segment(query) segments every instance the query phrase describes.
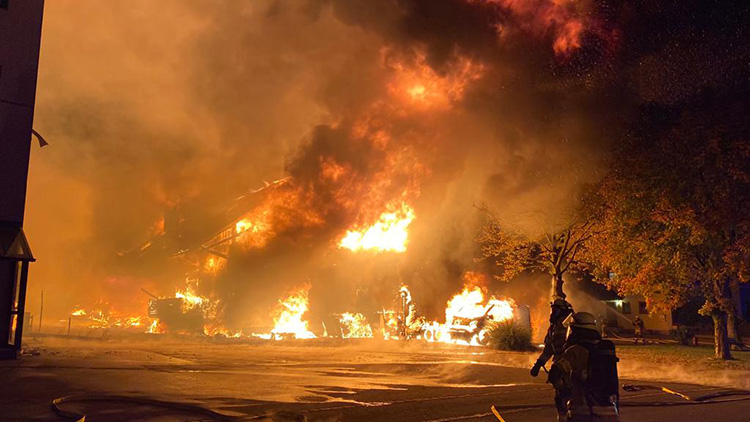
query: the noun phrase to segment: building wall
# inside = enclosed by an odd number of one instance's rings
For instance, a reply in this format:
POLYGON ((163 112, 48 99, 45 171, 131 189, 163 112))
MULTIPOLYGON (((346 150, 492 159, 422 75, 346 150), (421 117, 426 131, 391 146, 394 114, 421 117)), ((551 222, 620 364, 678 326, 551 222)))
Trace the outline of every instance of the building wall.
POLYGON ((36 87, 43 8, 44 0, 0 0, 0 60, 0 222, 21 225, 23 221, 27 178, 36 87))
POLYGON ((672 313, 655 313, 651 314, 647 308, 645 299, 641 296, 630 296, 620 300, 602 301, 604 310, 607 314, 608 325, 626 329, 633 329, 632 321, 638 316, 643 320, 645 330, 649 330, 661 333, 666 333, 673 328, 672 313))
MULTIPOLYGON (((23 223, 36 88, 43 8, 44 0, 0 0, 0 227, 14 229, 4 233, 19 233, 23 223)), ((14 358, 17 354, 21 339, 15 323, 16 318, 23 318, 23 298, 25 294, 25 279, 20 276, 18 262, 7 258, 4 249, 0 263, 0 358, 14 358)))

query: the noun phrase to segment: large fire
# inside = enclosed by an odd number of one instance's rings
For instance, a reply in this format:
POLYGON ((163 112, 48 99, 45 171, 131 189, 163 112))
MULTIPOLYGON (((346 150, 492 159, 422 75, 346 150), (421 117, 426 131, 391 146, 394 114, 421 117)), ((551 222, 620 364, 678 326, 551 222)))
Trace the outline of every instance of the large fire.
POLYGON ((400 209, 383 213, 375 224, 359 230, 349 230, 339 243, 339 247, 355 251, 365 250, 382 251, 405 252, 407 247, 408 235, 407 229, 415 218, 414 212, 408 205, 403 204, 400 209))
MULTIPOLYGON (((319 238, 321 233, 331 236, 317 243, 357 253, 398 254, 408 251, 412 224, 421 210, 413 207, 419 197, 421 181, 431 174, 431 163, 412 145, 436 139, 430 131, 431 121, 440 118, 458 105, 475 84, 486 75, 485 65, 476 59, 458 54, 438 71, 430 65, 425 51, 405 52, 384 47, 381 51, 382 91, 352 119, 339 122, 312 136, 297 163, 290 165, 287 176, 237 198, 218 233, 198 247, 176 254, 192 264, 185 287, 175 289, 174 295, 165 297, 151 295, 148 318, 130 320, 108 319, 106 324, 133 324, 150 333, 171 333, 234 337, 250 336, 271 339, 309 339, 329 335, 351 338, 370 338, 380 331, 383 338, 422 338, 429 341, 478 343, 484 331, 484 320, 500 321, 514 317, 513 301, 486 297, 486 291, 476 286, 466 287, 447 303, 445 323, 428 322, 418 314, 408 288, 402 285, 397 294, 401 302, 394 310, 386 304, 377 314, 362 314, 359 309, 336 309, 338 330, 310 318, 309 283, 299 287, 280 300, 272 314, 273 328, 260 334, 243 334, 240 329, 230 330, 224 325, 222 300, 214 289, 228 267, 227 262, 235 256, 272 250, 280 239, 319 238), (405 121, 421 121, 423 130, 402 131, 405 121)), ((155 236, 168 236, 169 225, 160 218, 155 236)), ((94 322, 104 319, 79 310, 94 322)), ((155 244, 149 242, 139 250, 144 253, 155 244)))
POLYGON ((307 284, 294 290, 288 297, 280 301, 276 311, 275 310, 274 325, 272 332, 273 338, 285 338, 289 337, 297 339, 307 339, 316 338, 315 334, 308 330, 308 322, 305 318, 305 314, 308 312, 309 306, 308 292, 311 287, 307 284))
POLYGON ((183 309, 188 310, 196 308, 208 303, 208 299, 195 293, 192 287, 188 285, 183 291, 178 290, 175 294, 176 298, 182 299, 183 309))
POLYGON ((446 322, 451 323, 457 318, 475 319, 487 315, 491 316, 494 321, 502 321, 513 318, 514 312, 514 305, 513 301, 509 299, 499 300, 492 297, 485 302, 485 295, 480 287, 475 286, 473 287, 466 287, 449 301, 446 310, 446 322))
POLYGON ((342 314, 339 321, 341 326, 343 338, 373 338, 373 333, 372 328, 363 315, 359 313, 351 313, 347 312, 347 313, 342 314))
MULTIPOLYGON (((184 289, 178 290, 172 298, 162 298, 157 301, 177 301, 181 317, 195 322, 197 317, 198 328, 194 331, 171 326, 158 317, 134 316, 123 316, 112 310, 101 310, 89 311, 81 307, 74 308, 69 317, 86 323, 87 328, 123 328, 138 329, 151 334, 174 332, 185 334, 200 334, 210 337, 220 336, 228 338, 254 337, 268 340, 313 339, 320 337, 310 329, 309 292, 311 285, 307 283, 294 289, 281 299, 272 313, 273 329, 267 333, 243 335, 242 331, 230 330, 223 326, 216 310, 219 301, 196 293, 196 285, 189 280, 184 289)), ((445 322, 427 321, 423 316, 419 316, 410 291, 406 285, 402 285, 395 294, 399 304, 393 309, 380 310, 380 331, 384 340, 411 338, 420 338, 427 342, 434 342, 479 345, 486 344, 488 331, 494 323, 516 318, 516 304, 511 298, 488 297, 486 288, 482 287, 483 275, 469 272, 464 275, 465 286, 448 301, 445 310, 445 322)), ((376 332, 364 314, 356 312, 345 312, 338 315, 338 330, 320 324, 324 329, 322 336, 339 336, 344 339, 373 338, 376 332)))
POLYGON ((399 103, 417 111, 437 108, 442 109, 448 108, 454 103, 462 99, 468 86, 473 82, 481 78, 485 71, 483 66, 465 57, 459 57, 448 68, 446 74, 440 75, 431 67, 427 63, 425 54, 419 54, 409 63, 401 58, 390 58, 391 52, 387 49, 383 52, 386 66, 391 68, 394 72, 393 80, 388 84, 388 91, 399 103))
POLYGON ((82 324, 91 329, 124 328, 133 328, 137 329, 147 326, 151 321, 148 317, 139 315, 133 316, 125 315, 111 308, 105 302, 100 302, 94 310, 88 310, 78 305, 70 312, 71 324, 74 320, 76 325, 82 324))
POLYGON ((516 316, 516 305, 514 299, 506 298, 499 299, 493 296, 486 298, 487 294, 486 289, 476 283, 484 281, 482 275, 468 271, 464 276, 465 284, 461 292, 455 295, 448 301, 445 313, 446 318, 444 324, 433 321, 425 324, 423 331, 424 338, 430 342, 462 343, 473 345, 485 344, 488 330, 492 324, 512 319, 516 316))

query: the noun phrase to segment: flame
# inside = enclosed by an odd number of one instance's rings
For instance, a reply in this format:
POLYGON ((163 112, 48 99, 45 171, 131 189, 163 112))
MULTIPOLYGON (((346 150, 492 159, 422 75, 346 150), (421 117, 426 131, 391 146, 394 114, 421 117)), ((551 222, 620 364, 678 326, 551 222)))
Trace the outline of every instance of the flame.
POLYGON ((258 233, 262 232, 265 228, 261 222, 256 221, 254 222, 247 218, 244 218, 236 223, 235 228, 237 234, 240 234, 249 231, 252 233, 258 233))
POLYGON ((456 318, 466 318, 471 319, 483 316, 485 310, 484 303, 484 295, 480 287, 475 287, 471 288, 465 287, 460 293, 451 298, 445 311, 446 319, 446 323, 452 324, 456 318))
POLYGON ((485 301, 484 293, 482 288, 478 286, 466 287, 449 301, 446 310, 446 322, 450 324, 455 322, 456 318, 473 319, 480 318, 486 314, 492 318, 492 320, 498 322, 514 318, 515 303, 511 298, 501 299, 497 299, 493 296, 489 300, 485 301))
POLYGON ((584 23, 574 20, 565 23, 553 44, 554 51, 559 55, 569 55, 574 51, 581 47, 581 37, 584 30, 584 23))
POLYGON ((339 321, 342 327, 342 334, 343 338, 373 338, 373 332, 371 327, 364 316, 359 313, 343 313, 341 316, 339 321))
POLYGON ((183 310, 185 311, 196 308, 208 303, 208 299, 195 293, 194 289, 189 284, 184 291, 179 291, 179 290, 175 293, 175 297, 182 299, 183 306, 183 310))
MULTIPOLYGON (((545 37, 550 32, 554 35, 553 50, 559 56, 568 56, 582 46, 581 39, 586 30, 591 30, 596 26, 592 19, 591 2, 584 2, 569 0, 466 0, 469 2, 498 4, 504 9, 515 15, 518 23, 522 29, 538 37, 545 37)), ((503 32, 509 30, 507 27, 499 27, 499 33, 502 39, 503 32)))
POLYGON ((152 225, 151 229, 151 233, 152 237, 158 236, 164 234, 165 232, 165 218, 162 216, 152 225))
POLYGON ((108 304, 101 303, 97 306, 106 306, 102 309, 88 310, 79 306, 75 307, 70 313, 71 317, 82 317, 76 320, 78 324, 84 323, 87 328, 95 329, 116 327, 119 328, 129 328, 145 326, 151 321, 147 316, 128 316, 120 313, 113 309, 110 309, 108 304))
POLYGON ((235 331, 231 330, 220 324, 208 323, 203 326, 203 331, 205 335, 210 337, 221 336, 229 338, 242 338, 242 331, 235 331))
POLYGON ((463 99, 466 90, 470 83, 480 79, 485 73, 484 66, 466 57, 460 56, 447 66, 446 72, 439 74, 427 62, 426 54, 418 53, 414 59, 405 59, 393 54, 387 48, 383 52, 385 66, 393 70, 393 78, 387 87, 389 94, 397 100, 399 104, 407 105, 418 110, 433 109, 444 109, 463 99))
POLYGON ((400 334, 400 329, 401 323, 399 317, 399 313, 395 311, 391 310, 384 310, 382 315, 384 324, 382 328, 382 336, 384 340, 398 339, 400 334))
POLYGON ((498 299, 493 296, 486 300, 486 289, 479 284, 485 282, 484 277, 480 273, 467 272, 464 276, 465 284, 462 291, 452 297, 448 302, 445 312, 446 320, 445 325, 434 321, 423 325, 423 336, 429 342, 443 342, 447 343, 462 342, 474 345, 479 345, 486 334, 487 328, 482 326, 480 322, 485 316, 489 321, 500 322, 514 318, 516 306, 514 301, 509 298, 498 299), (463 336, 456 336, 456 333, 463 333, 463 336))
POLYGON ((315 227, 324 224, 324 220, 306 201, 306 193, 292 182, 289 177, 273 183, 274 188, 264 193, 264 199, 260 205, 248 213, 240 220, 236 222, 234 228, 236 241, 242 246, 248 248, 261 248, 265 246, 280 232, 292 227, 301 228, 315 227))
POLYGON ((221 258, 217 256, 209 256, 206 260, 203 266, 203 270, 207 273, 213 275, 217 274, 224 268, 226 264, 226 260, 221 258))
POLYGON ((158 318, 157 318, 153 320, 153 321, 146 332, 148 333, 155 334, 161 334, 166 332, 166 328, 163 323, 162 324, 158 318))
POLYGON ((274 313, 274 329, 271 331, 275 338, 282 338, 290 335, 298 339, 308 339, 317 337, 313 333, 308 330, 308 322, 303 319, 309 308, 308 292, 311 286, 306 284, 291 293, 286 299, 280 301, 278 306, 274 313))
POLYGON ((408 227, 415 218, 414 210, 404 203, 399 210, 391 211, 386 211, 380 216, 378 221, 371 226, 358 230, 349 230, 341 240, 338 247, 348 249, 352 251, 371 250, 379 251, 406 252, 408 237, 408 227))

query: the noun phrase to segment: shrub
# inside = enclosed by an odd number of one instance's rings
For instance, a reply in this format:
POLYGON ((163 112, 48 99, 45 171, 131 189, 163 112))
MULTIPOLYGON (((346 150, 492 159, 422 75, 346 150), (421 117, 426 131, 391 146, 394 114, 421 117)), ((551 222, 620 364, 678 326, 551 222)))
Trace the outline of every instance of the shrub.
POLYGON ((489 340, 487 342, 489 347, 500 350, 520 351, 533 350, 531 342, 532 338, 532 333, 530 328, 511 319, 503 322, 496 323, 489 327, 487 335, 489 340))
POLYGON ((679 326, 674 329, 670 330, 670 336, 674 339, 679 343, 683 345, 690 345, 695 334, 693 330, 687 327, 679 326))

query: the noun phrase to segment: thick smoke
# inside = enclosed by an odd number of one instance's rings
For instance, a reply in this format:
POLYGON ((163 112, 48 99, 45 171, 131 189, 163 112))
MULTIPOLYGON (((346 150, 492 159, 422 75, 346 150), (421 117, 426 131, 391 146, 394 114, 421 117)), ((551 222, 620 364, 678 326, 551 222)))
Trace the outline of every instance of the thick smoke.
MULTIPOLYGON (((183 0, 111 2, 61 0, 47 3, 35 126, 51 143, 49 148, 33 151, 27 227, 37 257, 30 294, 32 310, 39 290, 44 289, 52 316, 68 313, 72 305, 115 300, 122 309, 142 310, 147 297, 138 292, 140 286, 166 296, 182 285, 185 273, 193 264, 179 259, 125 260, 157 231, 161 217, 177 212, 189 226, 180 242, 201 238, 231 201, 268 181, 291 176, 268 206, 272 233, 260 248, 236 248, 215 286, 230 323, 261 323, 276 299, 288 288, 310 281, 313 313, 341 312, 348 307, 374 310, 387 305, 399 283, 409 284, 424 313, 439 316, 449 295, 457 291, 462 272, 476 267, 475 235, 482 218, 473 205, 488 204, 503 218, 528 231, 551 230, 565 223, 582 186, 597 179, 605 150, 623 138, 621 132, 642 100, 680 101, 688 87, 661 88, 658 78, 689 80, 690 69, 674 73, 655 64, 677 47, 643 41, 655 29, 635 17, 661 16, 665 10, 616 2, 578 2, 567 5, 552 0, 363 0, 235 1, 183 0), (337 240, 349 227, 368 224, 389 206, 400 201, 411 203, 417 217, 410 227, 409 249, 403 254, 356 254, 336 249, 337 240), (424 104, 402 95, 408 84, 426 79, 438 86, 426 88, 424 104)), ((692 67, 699 68, 702 44, 692 49, 692 67)), ((717 84, 717 78, 707 74, 700 84, 717 84)))

